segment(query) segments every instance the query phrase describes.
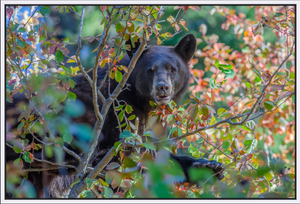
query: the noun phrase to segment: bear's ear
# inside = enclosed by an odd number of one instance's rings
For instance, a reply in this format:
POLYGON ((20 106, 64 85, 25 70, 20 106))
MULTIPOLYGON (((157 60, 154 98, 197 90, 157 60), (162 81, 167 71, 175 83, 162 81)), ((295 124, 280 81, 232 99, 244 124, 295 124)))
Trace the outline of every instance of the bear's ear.
POLYGON ((131 59, 133 55, 138 49, 140 45, 140 41, 138 38, 137 42, 134 43, 134 47, 132 47, 132 42, 130 38, 129 36, 129 38, 126 42, 126 43, 124 44, 129 45, 130 49, 131 50, 126 50, 129 57, 131 59))
POLYGON ((193 34, 189 34, 187 35, 181 39, 179 43, 174 48, 176 53, 180 55, 185 62, 189 62, 190 60, 193 56, 196 49, 196 39, 194 35, 193 34))

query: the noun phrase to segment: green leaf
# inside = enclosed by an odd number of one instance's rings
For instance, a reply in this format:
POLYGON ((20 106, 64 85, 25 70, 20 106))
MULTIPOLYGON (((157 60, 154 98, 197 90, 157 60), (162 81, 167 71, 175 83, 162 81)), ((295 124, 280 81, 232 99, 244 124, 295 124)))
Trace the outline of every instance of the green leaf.
POLYGON ((157 30, 161 30, 162 28, 163 27, 159 24, 156 24, 155 27, 157 30))
POLYGON ((77 98, 76 94, 70 91, 68 91, 68 99, 71 100, 75 100, 77 98))
POLYGON ((149 101, 150 106, 154 107, 154 106, 158 105, 153 101, 149 101))
POLYGON ((27 152, 25 152, 22 157, 26 162, 31 163, 32 162, 29 156, 31 153, 27 152))
POLYGON ((219 60, 216 60, 215 65, 218 69, 219 66, 219 60))
POLYGON ((251 86, 249 82, 246 82, 245 84, 247 88, 251 88, 251 86))
POLYGON ((215 82, 213 78, 211 78, 210 81, 210 86, 213 90, 215 87, 215 82))
POLYGON ((231 65, 219 64, 220 69, 221 68, 233 70, 233 66, 231 65))
POLYGON ((126 113, 130 114, 133 110, 131 106, 128 104, 125 106, 125 109, 126 113))
POLYGON ((124 118, 125 110, 122 110, 118 115, 118 117, 120 121, 121 122, 122 122, 124 118))
POLYGON ((156 137, 154 136, 152 131, 147 131, 143 134, 143 136, 152 137, 156 137))
POLYGON ((85 190, 80 194, 79 198, 95 198, 95 196, 91 190, 85 190))
POLYGON ((265 101, 264 104, 265 108, 269 111, 272 110, 275 105, 272 101, 265 101))
POLYGON ((253 131, 251 129, 244 125, 241 125, 242 128, 247 131, 253 131))
POLYGON ((120 138, 125 138, 133 136, 132 135, 132 133, 130 131, 126 130, 125 130, 120 134, 120 138))
POLYGON ((85 107, 83 103, 81 101, 77 100, 73 101, 67 101, 66 105, 64 107, 64 112, 71 116, 72 117, 79 117, 83 115, 85 111, 85 107))
POLYGON ((43 6, 40 8, 40 13, 44 16, 48 16, 46 15, 50 14, 51 10, 50 10, 49 6, 43 6))
POLYGON ((231 144, 227 141, 224 141, 222 145, 222 146, 224 149, 228 149, 230 145, 231 144))
POLYGON ((128 120, 132 120, 135 119, 136 116, 135 115, 131 115, 128 119, 128 120))
POLYGON ((107 198, 111 198, 113 195, 113 190, 111 188, 107 187, 105 187, 104 192, 104 197, 107 198))
POLYGON ((23 41, 18 38, 17 39, 17 45, 20 47, 25 47, 27 43, 23 41))
POLYGON ((115 107, 115 110, 119 111, 122 110, 123 106, 124 108, 124 105, 120 105, 117 107, 115 107))
POLYGON ((13 150, 17 153, 21 153, 22 151, 22 149, 16 145, 14 145, 13 150))
MULTIPOLYGON (((252 68, 253 71, 257 74, 259 79, 261 80, 262 77, 261 76, 260 70, 259 72, 256 68, 252 68)), ((257 78, 257 81, 255 78, 255 82, 259 82, 257 78)))
POLYGON ((209 108, 208 110, 207 106, 202 106, 201 110, 202 110, 204 116, 207 116, 209 113, 209 108))
POLYGON ((17 126, 17 130, 21 130, 23 127, 25 122, 24 121, 22 122, 17 126))
POLYGON ((116 70, 115 78, 117 82, 120 82, 122 79, 123 78, 122 73, 118 70, 116 70))
POLYGON ((124 30, 124 28, 122 24, 120 23, 119 22, 116 26, 116 32, 123 32, 124 30))
POLYGON ((151 142, 147 142, 142 144, 148 149, 152 149, 150 150, 156 151, 156 146, 151 142))
POLYGON ((213 174, 212 170, 204 168, 198 169, 200 168, 190 168, 189 170, 190 180, 196 182, 202 181, 203 182, 208 181, 206 180, 210 181, 209 184, 210 182, 215 180, 215 177, 212 176, 213 174), (210 178, 209 180, 207 179, 210 178))
POLYGON ((272 172, 270 171, 264 174, 265 178, 269 181, 273 179, 274 176, 272 172))
POLYGON ((130 22, 132 23, 128 26, 127 24, 127 29, 130 33, 134 32, 135 26, 133 22, 130 22))
POLYGON ((277 13, 272 17, 278 17, 284 15, 283 13, 277 13))
POLYGON ((71 143, 73 139, 73 135, 71 134, 69 133, 71 132, 65 132, 64 136, 63 134, 63 139, 65 142, 70 144, 71 143))
POLYGON ((22 27, 22 28, 19 29, 18 32, 25 32, 26 30, 26 29, 22 27))
POLYGON ((227 112, 227 110, 223 108, 219 108, 217 112, 218 115, 221 116, 221 114, 227 112))
POLYGON ((225 75, 225 77, 223 78, 225 78, 229 77, 233 79, 235 75, 235 71, 231 69, 223 69, 222 71, 225 75))
POLYGON ((19 159, 16 159, 13 163, 17 165, 22 164, 24 162, 20 159, 22 158, 17 158, 19 159))
POLYGON ((58 65, 59 64, 62 62, 63 62, 64 58, 62 52, 59 50, 57 50, 56 54, 55 59, 58 65))
POLYGON ((247 152, 247 153, 251 153, 254 149, 255 147, 256 149, 257 144, 257 140, 255 139, 253 140, 247 140, 244 142, 245 148, 247 152))

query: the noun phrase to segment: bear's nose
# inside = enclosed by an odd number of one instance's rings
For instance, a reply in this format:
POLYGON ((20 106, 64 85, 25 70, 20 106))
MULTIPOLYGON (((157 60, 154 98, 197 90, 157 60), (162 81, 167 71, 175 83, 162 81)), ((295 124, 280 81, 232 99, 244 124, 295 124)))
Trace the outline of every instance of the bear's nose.
POLYGON ((162 83, 158 83, 157 88, 159 90, 165 92, 169 90, 169 85, 167 83, 161 82, 162 83))

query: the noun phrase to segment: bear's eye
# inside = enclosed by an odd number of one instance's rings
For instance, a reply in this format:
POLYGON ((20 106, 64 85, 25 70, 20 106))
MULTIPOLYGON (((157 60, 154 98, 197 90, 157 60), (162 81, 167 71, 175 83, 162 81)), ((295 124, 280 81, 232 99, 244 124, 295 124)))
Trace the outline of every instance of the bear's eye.
POLYGON ((176 71, 176 69, 172 67, 169 68, 171 69, 169 69, 171 73, 175 73, 176 71))
POLYGON ((152 74, 153 73, 153 69, 148 69, 147 72, 147 74, 152 74))

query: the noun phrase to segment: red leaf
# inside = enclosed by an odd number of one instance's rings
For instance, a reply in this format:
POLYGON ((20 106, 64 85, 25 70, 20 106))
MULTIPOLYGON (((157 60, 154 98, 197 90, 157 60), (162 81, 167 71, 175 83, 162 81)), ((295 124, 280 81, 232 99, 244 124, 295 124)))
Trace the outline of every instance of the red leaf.
POLYGON ((12 16, 14 12, 13 8, 10 7, 6 9, 6 13, 9 18, 11 18, 11 16, 12 16))
POLYGON ((106 10, 107 8, 107 6, 101 6, 101 10, 102 12, 106 10))
POLYGON ((189 6, 182 6, 182 8, 184 11, 188 10, 189 6))

